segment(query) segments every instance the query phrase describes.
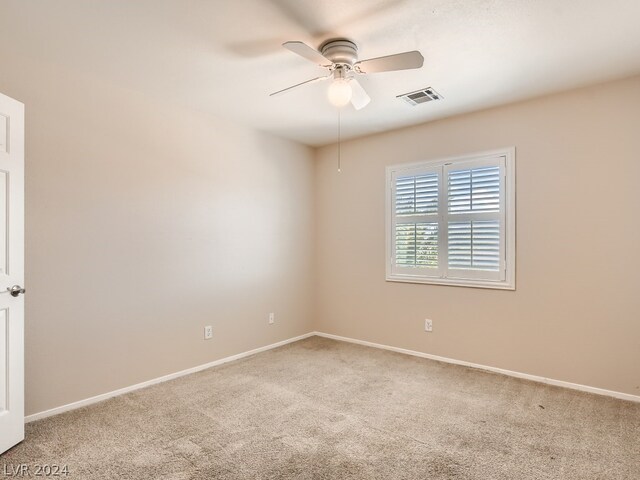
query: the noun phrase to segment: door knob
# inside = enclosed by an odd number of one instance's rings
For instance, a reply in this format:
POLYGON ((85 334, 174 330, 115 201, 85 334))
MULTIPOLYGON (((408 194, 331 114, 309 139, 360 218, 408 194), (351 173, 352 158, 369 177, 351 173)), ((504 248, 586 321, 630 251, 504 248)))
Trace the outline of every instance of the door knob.
POLYGON ((13 297, 18 297, 20 293, 21 294, 23 294, 27 291, 25 289, 18 285, 13 285, 15 286, 9 287, 7 289, 13 297))

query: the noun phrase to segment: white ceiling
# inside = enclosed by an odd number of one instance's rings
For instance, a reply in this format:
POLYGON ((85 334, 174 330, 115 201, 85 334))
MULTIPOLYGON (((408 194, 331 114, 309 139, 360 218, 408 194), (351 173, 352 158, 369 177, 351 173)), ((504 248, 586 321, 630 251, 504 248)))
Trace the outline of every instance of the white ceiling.
POLYGON ((423 53, 426 65, 420 70, 382 73, 359 78, 373 99, 370 105, 358 112, 349 107, 343 113, 343 138, 364 135, 611 79, 640 73, 640 0, 334 0, 52 0, 46 1, 0 0, 0 29, 13 50, 40 61, 54 62, 166 101, 201 110, 311 145, 327 144, 336 140, 337 111, 326 101, 326 84, 312 84, 284 96, 268 97, 269 93, 321 74, 325 71, 280 47, 285 40, 302 40, 315 47, 328 37, 345 36, 358 43, 361 59, 417 49, 423 53), (399 94, 431 85, 445 98, 441 101, 412 107, 394 97, 399 94))

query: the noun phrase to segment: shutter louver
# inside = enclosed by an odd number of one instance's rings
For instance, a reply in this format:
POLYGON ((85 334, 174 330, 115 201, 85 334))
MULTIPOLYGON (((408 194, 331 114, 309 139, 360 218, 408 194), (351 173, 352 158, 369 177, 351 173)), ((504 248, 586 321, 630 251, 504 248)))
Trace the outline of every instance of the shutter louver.
POLYGON ((500 267, 500 223, 496 221, 468 221, 464 222, 448 222, 448 263, 450 268, 483 270, 490 271, 498 271, 500 267))
POLYGON ((450 171, 448 177, 448 211, 453 214, 460 213, 499 212, 500 206, 500 166, 485 167, 470 169, 450 171))
POLYGON ((395 235, 395 261, 396 265, 415 267, 424 267, 437 268, 438 264, 438 223, 400 223, 396 224, 395 235))

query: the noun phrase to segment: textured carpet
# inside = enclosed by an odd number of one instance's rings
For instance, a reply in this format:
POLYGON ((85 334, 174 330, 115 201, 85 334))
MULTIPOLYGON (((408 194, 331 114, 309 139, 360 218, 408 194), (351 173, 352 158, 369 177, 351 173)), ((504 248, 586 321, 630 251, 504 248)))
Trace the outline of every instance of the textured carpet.
POLYGON ((68 465, 68 478, 83 479, 287 479, 537 479, 640 479, 640 404, 611 399, 385 351, 314 337, 303 341, 27 425, 26 440, 0 457, 0 475, 22 464, 68 465))

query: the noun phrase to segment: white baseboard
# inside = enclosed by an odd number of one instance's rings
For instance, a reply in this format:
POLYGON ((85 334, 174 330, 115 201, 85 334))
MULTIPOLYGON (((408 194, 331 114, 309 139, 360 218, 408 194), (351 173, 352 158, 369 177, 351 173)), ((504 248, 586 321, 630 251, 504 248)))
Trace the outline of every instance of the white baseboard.
POLYGON ((429 359, 447 363, 471 367, 483 370, 551 385, 607 396, 634 402, 640 402, 640 396, 562 381, 473 363, 406 349, 320 332, 312 332, 291 338, 262 347, 220 359, 201 365, 109 392, 30 415, 24 418, 26 423, 31 422, 51 416, 86 406, 117 396, 180 377, 269 350, 310 337, 314 335, 327 338, 395 352, 429 359))
POLYGON ((26 423, 31 422, 68 411, 80 408, 86 406, 117 396, 180 377, 194 373, 219 365, 243 358, 307 338, 314 335, 314 331, 306 334, 291 338, 265 346, 241 353, 223 358, 201 365, 177 372, 143 382, 116 390, 47 410, 24 417, 26 423))
POLYGON ((314 332, 315 335, 335 340, 357 344, 361 345, 434 360, 447 363, 471 367, 500 374, 547 384, 620 399, 635 402, 640 402, 640 396, 614 391, 558 380, 543 377, 474 363, 449 358, 411 350, 386 345, 320 332, 314 332))

